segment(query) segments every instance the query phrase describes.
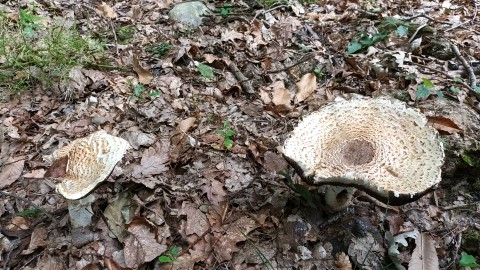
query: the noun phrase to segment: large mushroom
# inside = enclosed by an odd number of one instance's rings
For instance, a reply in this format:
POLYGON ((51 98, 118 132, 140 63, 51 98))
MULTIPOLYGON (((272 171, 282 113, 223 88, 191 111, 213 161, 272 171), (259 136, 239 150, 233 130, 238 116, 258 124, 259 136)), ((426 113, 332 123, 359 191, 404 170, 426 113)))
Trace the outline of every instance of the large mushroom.
POLYGON ((126 151, 131 148, 130 144, 124 139, 107 134, 104 130, 100 130, 89 135, 89 136, 72 141, 69 145, 63 147, 53 153, 51 157, 47 158, 53 161, 52 166, 46 174, 46 177, 60 178, 60 182, 56 186, 56 190, 67 199, 72 200, 76 200, 86 196, 89 193, 101 182, 107 179, 117 163, 122 159, 126 151), (60 172, 57 171, 60 167, 60 172))
POLYGON ((382 98, 376 99, 362 99, 334 102, 305 117, 294 130, 283 146, 283 155, 295 168, 302 178, 315 185, 329 184, 335 186, 326 189, 326 203, 334 210, 340 210, 348 204, 354 189, 351 187, 357 188, 382 201, 394 205, 399 205, 416 200, 437 185, 441 179, 441 169, 444 157, 443 147, 435 129, 428 125, 426 117, 415 109, 407 108, 403 102, 382 98))

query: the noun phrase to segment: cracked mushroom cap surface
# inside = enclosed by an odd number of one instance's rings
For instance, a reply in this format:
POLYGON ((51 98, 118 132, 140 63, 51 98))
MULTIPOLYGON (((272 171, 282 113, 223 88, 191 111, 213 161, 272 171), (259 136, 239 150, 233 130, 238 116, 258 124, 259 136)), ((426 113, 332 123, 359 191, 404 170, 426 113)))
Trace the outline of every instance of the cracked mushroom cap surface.
POLYGON ((356 187, 382 201, 397 205, 413 201, 437 185, 441 179, 441 168, 444 157, 443 146, 435 129, 427 124, 427 118, 416 109, 407 108, 403 102, 382 98, 376 99, 359 99, 332 103, 305 117, 293 131, 283 145, 283 154, 302 176, 314 184, 330 184, 356 187))
POLYGON ((66 198, 72 200, 80 199, 85 196, 90 192, 101 182, 107 179, 117 163, 122 159, 126 151, 131 148, 130 144, 124 139, 107 134, 105 131, 101 130, 91 134, 86 137, 74 140, 69 144, 56 151, 52 156, 53 160, 58 160, 66 157, 66 170, 64 176, 61 177, 61 182, 56 185, 56 190, 66 198))

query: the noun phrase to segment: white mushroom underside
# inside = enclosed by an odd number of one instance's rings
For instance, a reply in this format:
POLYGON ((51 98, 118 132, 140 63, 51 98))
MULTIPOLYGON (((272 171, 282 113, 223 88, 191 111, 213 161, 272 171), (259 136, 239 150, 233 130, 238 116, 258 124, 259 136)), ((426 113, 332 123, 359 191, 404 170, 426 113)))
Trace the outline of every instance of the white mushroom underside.
POLYGON ((306 176, 314 176, 314 183, 329 182, 333 180, 338 183, 360 185, 387 197, 390 190, 397 197, 401 194, 413 195, 424 191, 438 184, 441 179, 441 168, 444 156, 442 143, 437 138, 437 132, 432 127, 428 126, 426 117, 416 110, 408 108, 401 101, 383 99, 362 99, 337 102, 326 106, 305 118, 294 130, 291 136, 284 144, 284 154, 298 164, 306 176))
POLYGON ((68 199, 74 200, 83 197, 95 188, 95 186, 107 178, 115 166, 123 157, 127 149, 131 148, 130 144, 125 140, 121 138, 109 135, 105 131, 100 130, 84 138, 75 140, 68 145, 60 149, 54 154, 54 158, 57 159, 68 156, 68 161, 65 175, 61 183, 57 184, 56 188, 58 192, 68 199))

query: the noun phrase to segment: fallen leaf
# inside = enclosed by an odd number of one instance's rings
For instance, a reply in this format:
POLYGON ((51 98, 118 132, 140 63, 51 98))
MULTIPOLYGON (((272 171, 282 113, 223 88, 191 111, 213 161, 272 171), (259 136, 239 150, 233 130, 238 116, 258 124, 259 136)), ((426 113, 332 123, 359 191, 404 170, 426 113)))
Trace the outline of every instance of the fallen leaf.
POLYGON ((135 54, 134 53, 132 63, 134 71, 136 72, 139 78, 139 82, 143 84, 147 84, 151 82, 153 78, 153 76, 151 72, 145 69, 141 66, 137 55, 135 54))
POLYGON ((132 176, 138 178, 146 177, 159 174, 168 170, 169 154, 169 150, 170 144, 168 139, 163 139, 158 141, 151 147, 150 147, 143 152, 141 161, 140 165, 136 165, 133 169, 132 176))
POLYGON ((214 251, 220 261, 226 261, 231 260, 233 252, 239 251, 237 244, 238 242, 245 241, 248 233, 255 229, 259 226, 255 220, 249 217, 243 216, 238 219, 232 223, 224 225, 224 228, 227 228, 225 232, 214 236, 219 239, 215 243, 214 251))
POLYGON ((6 165, 5 165, 0 173, 0 189, 4 188, 10 185, 17 180, 20 176, 23 170, 25 162, 25 157, 23 156, 19 156, 17 157, 11 157, 6 161, 6 165))
POLYGON ((128 234, 125 228, 125 224, 129 223, 133 218, 133 214, 135 210, 133 206, 132 198, 132 194, 128 192, 123 192, 118 195, 106 208, 103 214, 107 221, 109 229, 109 235, 113 238, 118 238, 120 242, 126 238, 128 234))
POLYGON ((442 131, 446 132, 450 134, 457 133, 463 133, 463 131, 455 122, 450 119, 440 116, 427 116, 428 122, 431 123, 434 128, 440 131, 442 131))
POLYGON ((108 5, 104 2, 102 2, 102 3, 97 9, 101 15, 110 19, 115 19, 117 16, 116 12, 113 9, 113 8, 108 5))
POLYGON ((308 73, 304 75, 303 75, 299 82, 295 85, 297 85, 298 91, 296 94, 295 98, 295 102, 298 103, 303 101, 306 99, 315 91, 316 87, 316 76, 312 73, 308 73))
POLYGON ((290 104, 290 93, 288 89, 284 88, 278 88, 273 91, 273 95, 272 102, 276 105, 282 105, 289 106, 290 104))
POLYGON ((190 117, 179 122, 176 129, 173 133, 171 139, 171 146, 170 157, 172 162, 176 163, 180 158, 182 154, 188 146, 190 144, 186 144, 187 138, 194 141, 195 139, 187 134, 190 128, 195 124, 196 118, 194 117, 190 117))
POLYGON ((434 241, 431 236, 426 233, 422 233, 415 239, 416 246, 412 254, 411 261, 410 259, 408 270, 439 270, 439 263, 438 258, 434 244, 434 241))
POLYGON ((32 178, 37 179, 46 177, 44 176, 46 171, 43 169, 38 169, 36 170, 32 170, 32 171, 27 173, 22 176, 25 178, 32 178))
POLYGON ((128 232, 130 233, 125 242, 125 247, 127 246, 127 242, 133 242, 134 244, 139 250, 138 252, 133 252, 134 257, 130 258, 128 256, 128 251, 126 247, 124 251, 125 255, 125 260, 128 266, 134 267, 133 265, 129 265, 129 261, 137 260, 136 262, 140 264, 151 261, 155 259, 167 250, 167 246, 157 242, 156 228, 151 225, 148 221, 143 218, 136 217, 129 223, 128 228, 128 232), (138 241, 139 245, 136 244, 138 241), (143 256, 140 258, 141 254, 143 256))

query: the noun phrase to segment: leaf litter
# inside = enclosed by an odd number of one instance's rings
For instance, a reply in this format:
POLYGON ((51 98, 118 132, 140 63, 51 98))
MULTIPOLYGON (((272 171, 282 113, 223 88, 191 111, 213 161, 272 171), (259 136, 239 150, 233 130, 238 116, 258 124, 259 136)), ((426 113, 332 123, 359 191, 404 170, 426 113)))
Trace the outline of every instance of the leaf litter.
MULTIPOLYGON (((193 28, 168 20, 169 13, 179 1, 144 1, 138 6, 125 1, 78 5, 68 0, 54 2, 56 14, 46 3, 37 2, 35 13, 50 20, 59 14, 70 16, 82 31, 96 33, 106 39, 110 61, 114 68, 74 67, 63 85, 52 86, 51 91, 39 85, 2 103, 0 110, 0 267, 11 270, 21 266, 26 269, 208 269, 216 267, 232 269, 266 268, 271 269, 375 269, 393 262, 401 269, 420 269, 417 265, 447 266, 457 264, 466 242, 459 243, 466 228, 478 230, 480 221, 478 209, 478 169, 460 159, 466 152, 478 150, 480 125, 478 91, 474 84, 480 44, 473 3, 462 3, 461 8, 449 2, 414 1, 408 11, 395 1, 373 2, 326 1, 320 5, 297 1, 277 6, 253 5, 246 1, 230 6, 228 1, 202 4, 202 14, 195 14, 193 28), (348 99, 355 95, 372 96, 389 95, 421 109, 440 133, 448 150, 443 180, 436 192, 403 207, 393 207, 372 201, 366 194, 358 193, 349 211, 336 215, 323 211, 316 188, 305 186, 310 199, 307 203, 291 183, 298 181, 277 149, 301 117, 338 98, 348 99), (68 203, 54 191, 54 182, 43 177, 50 165, 43 158, 73 140, 90 134, 100 129, 127 139, 133 148, 117 166, 106 183, 100 185, 78 209, 79 214, 69 218, 68 203), (222 146, 223 137, 215 133, 226 120, 236 133, 232 137, 233 147, 229 150, 222 146), (157 259, 175 245, 182 250, 172 263, 160 263, 157 259), (55 216, 55 222, 42 214, 28 214, 39 208, 55 216), (129 28, 133 31, 129 40, 121 41, 129 28), (143 87, 140 93, 133 92, 136 84, 143 87), (461 48, 458 56, 453 46, 461 48)), ((14 2, 0 6, 13 19, 26 3, 14 2)))

